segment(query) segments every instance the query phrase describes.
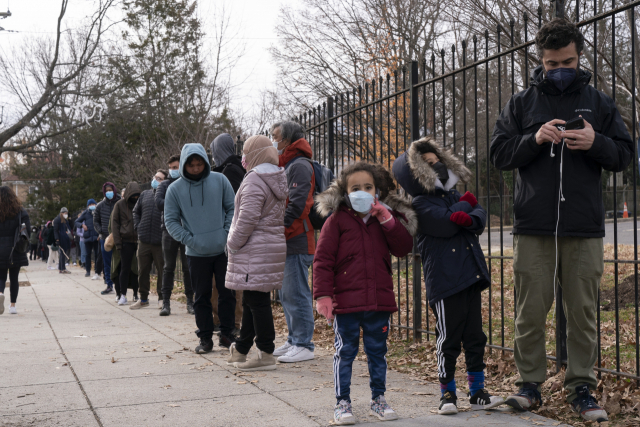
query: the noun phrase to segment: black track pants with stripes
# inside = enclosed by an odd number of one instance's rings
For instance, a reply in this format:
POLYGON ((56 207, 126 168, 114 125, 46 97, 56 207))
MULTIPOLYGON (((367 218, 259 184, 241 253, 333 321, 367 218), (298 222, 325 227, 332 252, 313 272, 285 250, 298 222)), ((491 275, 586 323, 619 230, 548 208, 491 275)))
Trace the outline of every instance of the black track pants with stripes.
POLYGON ((483 359, 487 338, 482 328, 481 293, 478 286, 472 286, 460 292, 437 302, 430 306, 437 320, 436 329, 436 350, 439 379, 442 384, 447 384, 454 378, 456 362, 461 352, 461 347, 464 347, 465 353, 467 372, 476 372, 483 371, 485 367, 483 359))

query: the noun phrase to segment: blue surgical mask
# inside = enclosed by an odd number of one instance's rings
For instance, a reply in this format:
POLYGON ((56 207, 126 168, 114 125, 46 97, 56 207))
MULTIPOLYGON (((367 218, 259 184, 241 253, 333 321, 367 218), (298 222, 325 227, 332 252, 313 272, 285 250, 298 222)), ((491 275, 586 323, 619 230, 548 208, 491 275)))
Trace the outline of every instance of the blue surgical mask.
POLYGON ((175 179, 179 178, 180 175, 179 170, 169 170, 169 171, 171 178, 175 179))
POLYGON ((367 192, 363 191, 355 191, 348 195, 352 208, 356 211, 364 214, 369 213, 374 202, 374 196, 367 192))
POLYGON ((551 70, 547 71, 546 78, 550 81, 561 91, 563 91, 567 89, 571 83, 575 80, 577 73, 576 69, 572 68, 558 68, 551 70))
POLYGON ((105 194, 106 198, 110 200, 114 197, 114 192, 112 191, 107 191, 105 194))
POLYGON ((94 211, 96 209, 96 205, 90 205, 89 208, 90 211, 94 211))
POLYGON ((154 178, 151 183, 151 187, 154 189, 155 189, 159 186, 159 182, 154 178))

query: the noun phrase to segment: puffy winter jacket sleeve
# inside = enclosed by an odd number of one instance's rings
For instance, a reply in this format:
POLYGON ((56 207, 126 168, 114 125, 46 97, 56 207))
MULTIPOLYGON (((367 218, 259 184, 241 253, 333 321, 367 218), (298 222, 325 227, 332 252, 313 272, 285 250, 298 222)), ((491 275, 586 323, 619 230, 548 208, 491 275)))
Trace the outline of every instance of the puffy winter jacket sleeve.
POLYGON ((294 160, 289 167, 288 175, 289 197, 289 202, 286 208, 284 222, 285 228, 290 228, 295 220, 303 216, 311 189, 313 174, 313 168, 309 162, 305 159, 294 160))
POLYGON ((93 222, 95 231, 97 232, 100 237, 102 234, 102 221, 100 211, 104 202, 105 201, 101 201, 96 207, 96 208, 93 212, 93 222))
POLYGON ((313 263, 313 298, 316 299, 326 296, 333 297, 334 291, 334 284, 335 268, 337 263, 338 247, 340 239, 339 212, 330 216, 325 223, 322 228, 317 245, 313 263))
POLYGON ((592 147, 585 154, 597 162, 606 170, 614 172, 619 172, 624 170, 630 164, 633 151, 634 153, 633 143, 620 114, 614 102, 609 98, 607 101, 607 108, 601 109, 599 113, 603 116, 601 133, 596 132, 594 141, 592 147))
POLYGON ((239 205, 235 206, 238 211, 236 222, 231 229, 228 238, 227 245, 232 254, 239 250, 244 246, 256 227, 262 215, 262 211, 266 200, 266 196, 263 188, 252 179, 250 174, 247 182, 243 188, 239 205))
POLYGON ((468 214, 472 219, 473 222, 471 226, 465 228, 477 235, 481 235, 484 231, 486 224, 487 214, 485 209, 478 203, 468 214))
POLYGON ((225 211, 225 215, 224 228, 228 235, 231 225, 234 216, 235 206, 235 193, 228 179, 225 177, 223 180, 223 189, 222 204, 225 211))
POLYGON ((162 212, 164 211, 165 199, 167 191, 171 182, 170 178, 162 181, 156 190, 155 195, 155 203, 157 208, 162 212))
POLYGON ((535 133, 523 134, 521 125, 522 117, 519 117, 516 105, 516 97, 512 97, 504 108, 497 121, 494 128, 490 149, 490 158, 493 164, 497 169, 509 171, 524 166, 533 161, 543 148, 542 146, 537 144, 535 140, 535 133))
POLYGON ((399 258, 404 257, 409 253, 410 253, 413 247, 413 238, 408 231, 400 221, 396 212, 393 212, 396 219, 394 227, 388 230, 383 226, 381 227, 385 236, 391 254, 399 258))
POLYGON ((452 237, 460 231, 461 227, 450 220, 451 215, 455 212, 462 211, 469 214, 472 210, 471 205, 467 202, 458 202, 448 207, 439 205, 430 200, 429 197, 422 197, 420 196, 414 199, 413 204, 414 209, 417 213, 420 233, 436 237, 452 237))
POLYGON ((122 239, 120 233, 120 211, 122 204, 127 202, 122 202, 118 201, 115 205, 112 212, 110 221, 111 223, 111 229, 113 236, 115 246, 119 249, 122 247, 122 239))
POLYGON ((142 192, 132 211, 133 215, 133 221, 134 229, 137 233, 138 227, 141 220, 142 214, 142 208, 144 200, 144 198, 148 196, 149 193, 143 192, 142 192))

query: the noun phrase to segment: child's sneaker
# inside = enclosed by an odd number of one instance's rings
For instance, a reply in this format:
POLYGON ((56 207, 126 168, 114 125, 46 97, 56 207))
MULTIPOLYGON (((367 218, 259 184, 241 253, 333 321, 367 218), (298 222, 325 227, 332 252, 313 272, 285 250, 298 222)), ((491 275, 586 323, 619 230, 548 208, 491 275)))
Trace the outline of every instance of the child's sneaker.
POLYGON ((381 395, 375 399, 370 401, 371 414, 377 416, 380 420, 384 421, 397 420, 398 418, 397 414, 393 411, 387 403, 385 397, 381 395))
POLYGON ((605 410, 597 404, 596 400, 590 393, 587 384, 576 388, 577 397, 573 401, 571 404, 573 410, 581 416, 584 420, 602 422, 608 421, 608 416, 605 410))
POLYGON ((457 397, 455 393, 450 391, 446 391, 444 395, 441 398, 440 404, 438 410, 438 415, 452 415, 458 413, 457 404, 457 397))
POLYGON ((502 397, 490 395, 485 389, 480 389, 472 396, 470 396, 470 403, 472 410, 487 410, 492 409, 506 403, 502 397))
POLYGON ((538 385, 535 383, 524 383, 522 387, 517 394, 509 396, 506 400, 505 403, 515 409, 521 411, 528 411, 537 408, 541 402, 541 396, 537 389, 538 385))
POLYGON ((334 412, 334 425, 355 425, 355 418, 353 414, 352 409, 351 403, 345 400, 341 400, 335 407, 334 412))

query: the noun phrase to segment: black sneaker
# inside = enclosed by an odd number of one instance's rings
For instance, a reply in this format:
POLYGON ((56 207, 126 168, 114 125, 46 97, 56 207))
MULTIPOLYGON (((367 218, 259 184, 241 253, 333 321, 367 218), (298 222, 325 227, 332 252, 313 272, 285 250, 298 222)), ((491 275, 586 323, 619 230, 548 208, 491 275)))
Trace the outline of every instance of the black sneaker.
POLYGON ((505 403, 504 399, 502 397, 490 395, 485 389, 480 389, 470 397, 470 403, 472 410, 488 410, 499 406, 505 403))
POLYGON ((137 294, 134 294, 133 299, 134 302, 137 302, 139 299, 137 294))
POLYGON ((213 340, 210 338, 201 338, 200 341, 200 345, 198 345, 195 349, 195 353, 200 354, 205 354, 211 352, 213 348, 213 340))
POLYGON ((194 315, 195 313, 193 306, 194 302, 192 297, 187 296, 187 312, 190 314, 194 315))
POLYGON ((596 399, 591 395, 587 384, 575 388, 575 390, 578 395, 571 404, 573 410, 581 416, 584 420, 601 422, 608 421, 608 416, 605 410, 597 404, 596 399))
POLYGON ((107 288, 100 293, 103 295, 109 294, 113 292, 113 287, 107 285, 107 288))
POLYGON ((90 273, 85 273, 85 277, 90 277, 90 273))
POLYGON ((170 303, 169 302, 165 302, 164 301, 163 306, 159 313, 160 316, 169 316, 171 313, 170 307, 170 303))
POLYGON ((448 390, 441 398, 440 404, 438 410, 438 415, 452 415, 458 413, 457 404, 457 397, 455 393, 448 390))
POLYGON ((509 396, 505 402, 506 404, 519 411, 528 411, 539 407, 541 403, 541 395, 537 388, 538 388, 538 383, 524 383, 522 387, 517 394, 509 396))
POLYGON ((236 341, 235 337, 228 337, 224 335, 220 334, 219 341, 219 346, 229 349, 232 343, 236 341))

